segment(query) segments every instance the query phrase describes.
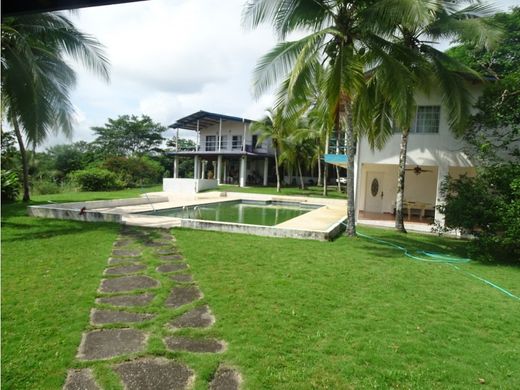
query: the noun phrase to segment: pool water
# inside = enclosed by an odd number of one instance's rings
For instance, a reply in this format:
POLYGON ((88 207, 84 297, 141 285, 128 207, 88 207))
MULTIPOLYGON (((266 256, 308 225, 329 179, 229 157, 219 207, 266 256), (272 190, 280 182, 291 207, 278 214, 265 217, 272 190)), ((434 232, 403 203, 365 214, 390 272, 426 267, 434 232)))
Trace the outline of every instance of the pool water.
POLYGON ((273 226, 306 213, 315 208, 317 206, 301 205, 297 203, 262 202, 242 201, 224 202, 170 209, 160 210, 153 212, 145 212, 150 215, 174 217, 188 219, 193 219, 247 224, 269 226, 273 226))

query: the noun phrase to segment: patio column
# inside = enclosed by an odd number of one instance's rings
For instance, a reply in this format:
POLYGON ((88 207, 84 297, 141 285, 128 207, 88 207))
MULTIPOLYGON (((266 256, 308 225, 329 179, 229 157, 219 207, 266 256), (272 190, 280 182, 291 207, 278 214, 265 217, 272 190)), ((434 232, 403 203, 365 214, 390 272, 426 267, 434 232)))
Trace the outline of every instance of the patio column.
POLYGON ((218 155, 217 161, 217 165, 216 174, 217 184, 220 185, 221 183, 222 159, 222 155, 218 155))
MULTIPOLYGON (((444 203, 444 200, 441 195, 441 186, 444 179, 449 173, 449 167, 445 165, 438 166, 437 189, 436 198, 436 202, 435 206, 437 206, 444 203)), ((445 218, 444 214, 440 213, 435 207, 435 221, 444 226, 445 218)))
POLYGON ((245 187, 247 184, 247 179, 246 181, 247 173, 247 156, 245 155, 241 157, 240 163, 240 167, 239 186, 241 187, 245 187))
POLYGON ((178 178, 178 171, 179 159, 177 155, 175 155, 174 159, 173 174, 173 178, 178 178))
POLYGON ((225 159, 223 162, 223 182, 226 183, 227 183, 228 174, 227 171, 227 162, 225 159))
POLYGON ((199 169, 200 167, 199 156, 194 156, 194 179, 199 179, 199 169))
POLYGON ((201 179, 205 179, 206 162, 205 161, 201 161, 201 179))
POLYGON ((268 161, 269 161, 268 157, 265 157, 264 160, 264 164, 263 181, 263 186, 267 186, 268 182, 268 161))

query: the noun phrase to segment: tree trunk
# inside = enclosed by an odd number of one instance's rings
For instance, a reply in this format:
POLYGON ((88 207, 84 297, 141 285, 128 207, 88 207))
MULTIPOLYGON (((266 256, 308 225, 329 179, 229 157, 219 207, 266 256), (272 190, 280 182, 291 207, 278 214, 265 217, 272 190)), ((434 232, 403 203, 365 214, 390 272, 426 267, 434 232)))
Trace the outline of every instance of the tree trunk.
POLYGON ((406 230, 404 226, 404 222, 403 207, 404 199, 405 177, 406 168, 407 152, 407 147, 409 131, 409 128, 402 130, 400 147, 398 179, 397 188, 396 203, 395 228, 399 231, 406 233, 406 230))
POLYGON ((19 147, 22 161, 23 175, 22 179, 23 183, 23 190, 24 192, 23 197, 23 201, 27 203, 30 199, 29 182, 29 170, 27 154, 23 141, 22 135, 20 131, 19 125, 16 117, 12 117, 12 122, 19 147))
POLYGON ((355 174, 354 169, 354 162, 356 151, 355 135, 354 133, 352 117, 352 103, 346 96, 341 99, 339 114, 340 115, 339 122, 345 125, 346 146, 347 162, 347 181, 346 185, 347 199, 347 223, 346 234, 351 237, 356 236, 355 215, 355 205, 354 200, 355 196, 354 185, 354 178, 355 174))
POLYGON ((298 160, 297 165, 299 173, 300 183, 300 187, 303 191, 305 188, 305 186, 304 185, 302 171, 300 162, 298 160))
POLYGON ((337 191, 340 192, 341 192, 340 172, 340 170, 339 166, 336 165, 335 167, 336 175, 337 191))
POLYGON ((320 153, 318 148, 318 154, 317 165, 318 171, 317 186, 319 187, 321 184, 321 180, 322 176, 321 171, 321 166, 320 153))
POLYGON ((328 164, 326 163, 324 163, 323 180, 323 196, 327 196, 328 190, 327 183, 328 177, 327 179, 328 173, 328 164))
POLYGON ((277 148, 275 146, 274 150, 275 164, 275 169, 277 184, 277 192, 280 192, 280 186, 281 188, 280 182, 280 178, 278 162, 277 152, 277 148))

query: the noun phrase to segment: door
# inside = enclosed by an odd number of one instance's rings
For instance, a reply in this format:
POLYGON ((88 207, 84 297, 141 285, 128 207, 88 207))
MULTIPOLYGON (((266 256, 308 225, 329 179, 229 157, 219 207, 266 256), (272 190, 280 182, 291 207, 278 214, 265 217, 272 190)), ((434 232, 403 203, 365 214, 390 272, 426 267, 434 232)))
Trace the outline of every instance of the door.
POLYGON ((384 174, 379 172, 368 172, 367 175, 366 187, 365 196, 365 211, 369 212, 373 212, 382 213, 383 196, 384 198, 383 188, 383 184, 384 174))

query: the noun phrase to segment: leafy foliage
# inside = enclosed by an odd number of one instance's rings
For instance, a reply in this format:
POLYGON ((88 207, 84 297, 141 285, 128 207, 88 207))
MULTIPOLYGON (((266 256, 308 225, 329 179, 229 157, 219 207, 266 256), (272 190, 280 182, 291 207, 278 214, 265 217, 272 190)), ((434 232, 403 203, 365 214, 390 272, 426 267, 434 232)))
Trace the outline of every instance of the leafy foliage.
POLYGON ((73 181, 77 183, 81 190, 86 191, 100 191, 120 189, 124 187, 124 185, 115 173, 106 169, 98 168, 91 168, 74 172, 70 176, 73 181))
POLYGON ((106 160, 102 163, 102 167, 116 174, 125 187, 136 187, 142 185, 157 184, 163 176, 163 168, 161 164, 146 157, 113 157, 106 160))
POLYGON ((162 135, 167 129, 160 124, 152 121, 150 117, 143 115, 140 118, 134 115, 123 115, 115 119, 108 119, 108 122, 102 127, 92 127, 92 130, 98 135, 94 142, 102 151, 105 156, 117 156, 142 155, 158 148, 164 140, 162 135))
POLYGON ((16 200, 19 194, 20 184, 18 176, 15 171, 9 170, 1 170, 0 181, 1 179, 1 198, 2 202, 10 202, 16 200))

